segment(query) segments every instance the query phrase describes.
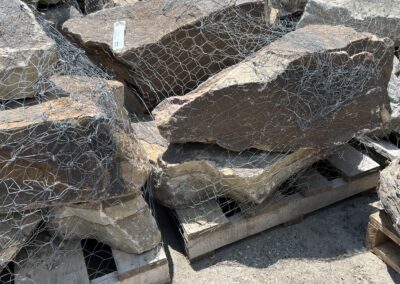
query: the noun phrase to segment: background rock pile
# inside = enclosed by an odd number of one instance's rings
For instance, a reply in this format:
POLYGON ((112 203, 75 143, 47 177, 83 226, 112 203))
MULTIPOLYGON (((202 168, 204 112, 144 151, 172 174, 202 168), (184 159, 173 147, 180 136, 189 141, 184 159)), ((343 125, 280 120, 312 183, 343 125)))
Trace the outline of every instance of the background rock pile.
MULTIPOLYGON (((273 198, 275 192, 289 187, 303 171, 356 137, 364 135, 379 135, 399 126, 400 64, 394 54, 400 42, 400 0, 385 1, 381 4, 376 1, 270 0, 190 0, 75 0, 5 0, 0 3, 0 219, 0 257, 3 267, 17 256, 19 250, 29 239, 47 236, 56 251, 63 248, 59 240, 94 238, 124 252, 139 254, 156 247, 162 239, 149 206, 153 198, 165 206, 176 209, 194 206, 218 197, 227 197, 252 207, 273 198), (117 21, 124 25, 122 48, 115 48, 113 41, 117 21)), ((28 259, 18 259, 20 266, 28 259)), ((34 255, 34 248, 28 254, 34 255)))

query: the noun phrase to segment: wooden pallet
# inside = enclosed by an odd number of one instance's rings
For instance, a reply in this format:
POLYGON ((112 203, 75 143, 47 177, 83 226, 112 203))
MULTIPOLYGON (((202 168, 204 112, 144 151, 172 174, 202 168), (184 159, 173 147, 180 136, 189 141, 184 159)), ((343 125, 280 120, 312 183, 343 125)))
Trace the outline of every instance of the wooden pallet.
POLYGON ((400 274, 400 236, 396 234, 392 226, 392 223, 388 215, 384 211, 380 211, 370 215, 367 231, 366 240, 366 245, 368 249, 369 249, 387 264, 400 274))
MULTIPOLYGON (((161 245, 147 252, 140 255, 128 254, 117 250, 111 249, 113 256, 108 259, 104 258, 104 261, 115 263, 116 269, 117 270, 95 278, 89 276, 88 270, 88 261, 85 261, 84 253, 78 241, 70 241, 62 246, 66 253, 60 257, 60 262, 56 266, 50 257, 54 257, 54 252, 51 245, 45 246, 40 251, 36 253, 34 258, 28 261, 15 271, 15 284, 37 283, 46 284, 114 284, 118 283, 122 284, 161 283, 170 283, 168 263, 163 247, 161 245), (45 267, 41 266, 42 263, 46 263, 45 267), (50 264, 55 266, 49 269, 50 264)), ((95 258, 95 252, 93 254, 86 258, 95 258)))
POLYGON ((339 177, 329 180, 313 168, 301 178, 297 193, 285 197, 279 191, 274 198, 250 209, 240 205, 246 214, 240 213, 228 217, 223 211, 217 200, 210 200, 196 207, 178 210, 174 212, 181 229, 188 259, 192 260, 208 254, 219 248, 265 230, 301 217, 309 213, 349 197, 376 187, 379 179, 379 164, 369 157, 347 144, 340 153, 327 159, 340 173, 339 177))

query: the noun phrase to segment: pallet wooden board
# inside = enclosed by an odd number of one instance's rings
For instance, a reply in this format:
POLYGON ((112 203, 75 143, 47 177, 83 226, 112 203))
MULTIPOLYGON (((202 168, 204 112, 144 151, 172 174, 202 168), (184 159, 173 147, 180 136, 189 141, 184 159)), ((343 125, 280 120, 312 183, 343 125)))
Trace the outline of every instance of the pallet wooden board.
POLYGON ((387 264, 400 274, 400 236, 397 235, 392 227, 392 223, 388 215, 383 211, 378 212, 374 213, 370 216, 367 230, 366 243, 367 248, 369 249, 387 264))
MULTIPOLYGON (((379 179, 379 164, 371 162, 370 158, 358 151, 355 158, 350 160, 347 166, 341 160, 339 164, 342 170, 346 168, 350 171, 341 177, 329 180, 313 170, 303 177, 299 192, 288 196, 278 196, 257 206, 246 214, 238 214, 227 218, 216 200, 211 200, 204 204, 197 207, 174 211, 181 226, 187 256, 191 261, 224 246, 278 225, 282 224, 329 205, 357 194, 376 187, 379 179), (207 216, 205 209, 199 207, 204 207, 213 215, 207 216), (354 161, 359 161, 362 165, 358 164, 354 161)), ((354 148, 347 151, 354 157, 354 148)), ((333 160, 334 165, 338 164, 333 160)))
POLYGON ((35 255, 35 259, 32 259, 24 264, 16 273, 15 280, 15 284, 39 283, 44 284, 127 284, 135 283, 142 284, 170 283, 168 263, 164 250, 161 245, 148 252, 139 255, 129 254, 116 250, 112 250, 112 255, 117 267, 117 271, 112 272, 94 279, 90 280, 82 248, 79 241, 68 241, 63 247, 65 254, 58 258, 58 264, 53 267, 43 267, 36 264, 45 263, 51 265, 55 263, 50 260, 54 253, 53 248, 49 245, 40 249, 40 252, 35 255))
POLYGON ((395 145, 389 142, 379 138, 371 138, 367 136, 366 136, 359 138, 359 141, 367 147, 375 151, 382 156, 390 161, 400 157, 400 149, 395 145))

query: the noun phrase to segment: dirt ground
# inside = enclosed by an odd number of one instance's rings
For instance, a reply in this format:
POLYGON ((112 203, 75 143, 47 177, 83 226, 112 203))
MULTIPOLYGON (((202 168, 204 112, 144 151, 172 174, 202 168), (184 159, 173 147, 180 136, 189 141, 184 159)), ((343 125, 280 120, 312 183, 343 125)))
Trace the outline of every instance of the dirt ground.
POLYGON ((306 216, 302 222, 288 226, 279 226, 217 250, 214 255, 209 256, 191 265, 186 259, 177 228, 171 226, 173 220, 168 216, 168 212, 162 209, 158 210, 161 228, 170 261, 170 272, 175 283, 297 283, 400 283, 400 275, 386 265, 377 257, 365 248, 364 243, 369 214, 376 211, 378 197, 373 191, 343 201, 306 216))

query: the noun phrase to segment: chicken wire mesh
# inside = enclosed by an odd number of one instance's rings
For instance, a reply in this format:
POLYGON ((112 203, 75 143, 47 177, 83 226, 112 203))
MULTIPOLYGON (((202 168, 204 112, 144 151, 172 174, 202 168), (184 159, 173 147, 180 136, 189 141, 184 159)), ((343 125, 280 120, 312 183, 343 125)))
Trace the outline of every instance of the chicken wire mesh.
MULTIPOLYGON (((343 175, 328 159, 331 155, 344 156, 342 146, 352 138, 366 134, 398 145, 397 136, 390 132, 392 125, 383 133, 379 132, 395 108, 388 96, 387 87, 394 51, 390 40, 376 40, 341 29, 323 39, 311 32, 293 35, 306 1, 280 2, 287 10, 280 13, 262 1, 163 0, 133 1, 100 0, 30 1, 27 5, 17 0, 6 0, 0 4, 0 45, 1 146, 0 158, 1 216, 2 283, 38 283, 38 271, 53 271, 64 265, 67 257, 83 254, 89 279, 99 278, 117 270, 111 247, 118 244, 117 229, 128 230, 113 210, 119 206, 138 215, 130 234, 140 245, 117 248, 138 254, 162 246, 153 216, 155 201, 174 210, 190 209, 195 213, 179 222, 194 223, 219 223, 214 213, 222 211, 227 217, 252 215, 261 206, 268 206, 305 190, 306 180, 317 173, 330 181, 343 175), (122 25, 122 47, 114 44, 116 24, 122 25), (92 233, 85 230, 89 223, 95 225, 92 233), (306 52, 297 58, 294 49, 306 52), (85 219, 86 212, 98 212, 85 219), (295 42, 295 48, 284 44, 288 42, 295 42), (112 235, 115 242, 102 235, 112 235), (213 201, 218 207, 208 207, 213 201), (206 99, 191 100, 202 96, 206 99)), ((352 139, 352 147, 371 156, 375 155, 385 163, 386 158, 352 139)))

